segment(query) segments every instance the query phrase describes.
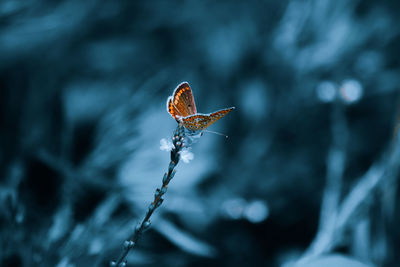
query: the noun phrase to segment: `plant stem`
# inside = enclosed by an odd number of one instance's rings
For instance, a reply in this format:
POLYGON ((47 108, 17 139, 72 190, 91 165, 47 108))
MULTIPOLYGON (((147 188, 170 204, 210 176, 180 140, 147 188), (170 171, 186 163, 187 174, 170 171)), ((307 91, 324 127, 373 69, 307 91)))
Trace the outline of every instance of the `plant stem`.
POLYGON ((179 153, 183 147, 183 143, 185 135, 184 129, 182 126, 178 126, 175 131, 172 140, 174 146, 171 152, 171 159, 169 164, 168 171, 164 175, 162 182, 162 186, 156 189, 153 202, 150 205, 145 216, 141 222, 136 227, 134 231, 130 237, 124 242, 123 246, 124 248, 120 256, 117 261, 111 261, 109 266, 116 267, 114 266, 121 267, 126 266, 126 257, 129 252, 135 245, 139 239, 142 233, 150 227, 150 218, 154 211, 162 204, 163 200, 163 195, 166 193, 168 185, 174 176, 176 172, 175 168, 179 161, 180 157, 179 153))

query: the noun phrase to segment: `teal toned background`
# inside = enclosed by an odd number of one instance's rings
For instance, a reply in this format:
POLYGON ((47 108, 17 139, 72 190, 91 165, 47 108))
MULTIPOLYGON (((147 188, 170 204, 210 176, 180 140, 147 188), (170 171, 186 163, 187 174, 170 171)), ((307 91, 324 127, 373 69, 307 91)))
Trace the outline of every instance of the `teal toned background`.
POLYGON ((163 204, 152 217, 152 225, 128 256, 128 266, 347 266, 399 266, 400 230, 398 162, 400 146, 396 125, 398 116, 400 80, 400 5, 398 1, 295 0, 275 1, 119 1, 108 0, 68 1, 2 0, 0 4, 0 266, 54 266, 59 267, 104 266, 119 255, 124 241, 144 215, 168 165, 169 153, 160 150, 160 139, 171 137, 177 124, 166 111, 165 102, 178 83, 188 81, 192 87, 199 112, 205 113, 231 106, 237 108, 209 129, 226 134, 228 138, 206 133, 192 146, 193 160, 187 164, 180 162, 163 204))

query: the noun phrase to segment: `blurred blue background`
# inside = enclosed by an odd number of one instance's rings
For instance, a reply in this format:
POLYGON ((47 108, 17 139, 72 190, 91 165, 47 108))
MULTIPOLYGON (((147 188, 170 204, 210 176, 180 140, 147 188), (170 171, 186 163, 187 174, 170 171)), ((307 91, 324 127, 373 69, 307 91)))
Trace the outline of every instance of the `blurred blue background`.
POLYGON ((116 1, 110 0, 66 1, 2 0, 0 7, 0 266, 54 266, 59 267, 104 266, 119 255, 124 241, 144 215, 168 165, 169 153, 160 150, 160 139, 171 137, 177 124, 165 110, 165 101, 179 82, 187 81, 191 84, 199 112, 205 113, 235 105, 236 110, 209 128, 229 135, 229 139, 207 133, 191 148, 195 158, 188 164, 180 162, 163 204, 152 217, 152 226, 128 256, 128 266, 399 266, 400 232, 398 159, 400 155, 398 125, 400 70, 400 1, 295 0, 275 1, 116 1))

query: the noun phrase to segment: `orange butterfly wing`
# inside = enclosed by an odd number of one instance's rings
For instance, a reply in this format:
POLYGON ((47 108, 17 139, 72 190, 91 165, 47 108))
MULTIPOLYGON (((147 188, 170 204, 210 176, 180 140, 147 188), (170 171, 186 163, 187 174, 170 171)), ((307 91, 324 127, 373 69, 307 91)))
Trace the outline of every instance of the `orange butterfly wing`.
POLYGON ((173 99, 171 95, 167 100, 167 110, 174 119, 179 122, 179 117, 183 117, 182 115, 176 108, 172 103, 172 99, 173 99))
POLYGON ((231 111, 235 108, 234 107, 230 107, 230 108, 223 109, 210 114, 196 114, 187 116, 182 118, 182 122, 184 126, 185 127, 190 130, 196 131, 200 131, 203 130, 211 125, 226 115, 231 111))
POLYGON ((235 108, 233 107, 224 109, 208 114, 197 114, 196 108, 192 91, 188 83, 187 82, 183 82, 177 86, 172 95, 167 100, 167 110, 170 114, 178 123, 182 123, 184 127, 190 130, 196 131, 200 131, 205 129, 223 117, 235 108))
POLYGON ((192 91, 188 83, 187 82, 183 82, 177 86, 177 87, 174 91, 172 96, 168 99, 167 106, 168 111, 179 123, 179 117, 185 117, 191 115, 196 114, 196 108, 192 91))

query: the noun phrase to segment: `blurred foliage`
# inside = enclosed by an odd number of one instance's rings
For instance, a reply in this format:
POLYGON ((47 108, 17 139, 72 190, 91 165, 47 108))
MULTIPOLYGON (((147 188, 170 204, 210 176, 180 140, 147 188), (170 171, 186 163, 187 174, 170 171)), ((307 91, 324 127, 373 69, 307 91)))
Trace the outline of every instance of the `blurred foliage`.
POLYGON ((280 1, 77 1, 2 0, 0 7, 0 266, 104 266, 119 254, 123 242, 143 215, 168 165, 169 154, 159 150, 159 141, 172 135, 176 123, 165 110, 165 101, 179 82, 186 80, 191 84, 199 111, 204 113, 235 105, 237 109, 210 129, 230 135, 228 140, 207 133, 193 146, 194 160, 188 164, 180 164, 162 206, 152 218, 152 226, 128 257, 128 263, 137 266, 289 266, 297 262, 301 266, 313 266, 320 261, 331 267, 339 264, 393 266, 399 262, 399 191, 397 158, 399 150, 396 128, 400 78, 399 1, 292 0, 280 1), (319 256, 337 252, 345 256, 319 256))

